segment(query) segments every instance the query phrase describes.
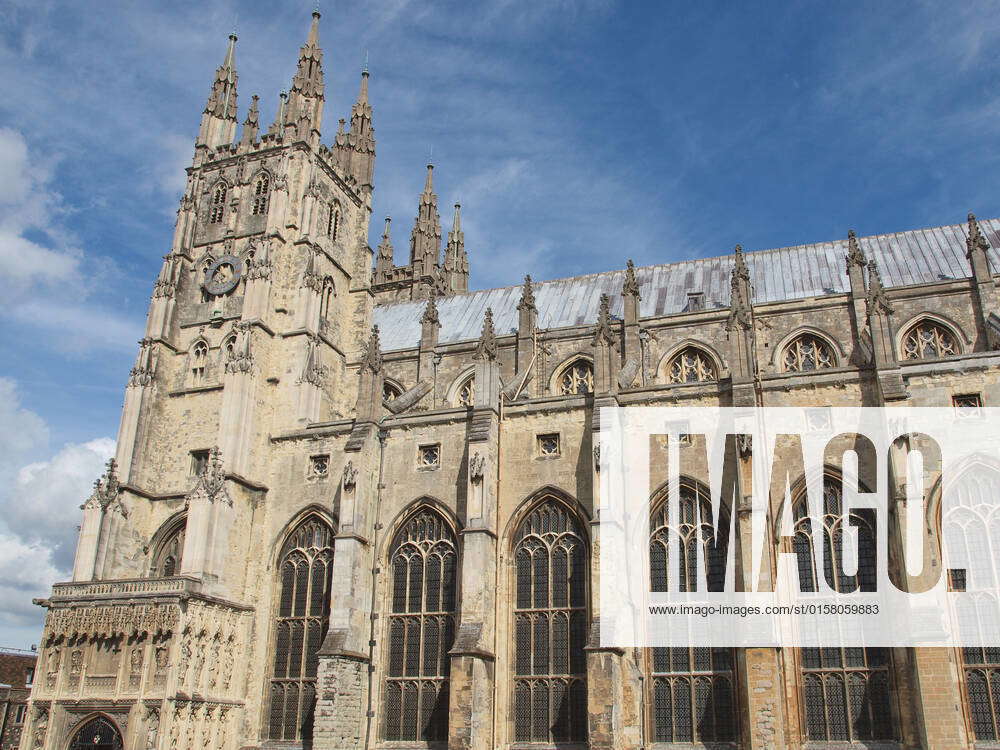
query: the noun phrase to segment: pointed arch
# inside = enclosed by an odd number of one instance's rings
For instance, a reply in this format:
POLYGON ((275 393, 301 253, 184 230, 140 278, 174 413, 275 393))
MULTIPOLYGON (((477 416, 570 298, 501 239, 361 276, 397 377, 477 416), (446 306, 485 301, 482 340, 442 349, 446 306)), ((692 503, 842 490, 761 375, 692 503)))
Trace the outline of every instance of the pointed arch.
POLYGON ((266 215, 269 203, 272 181, 270 173, 266 169, 260 169, 251 180, 252 190, 251 216, 261 216, 266 215))
POLYGON ((585 395, 593 392, 594 384, 594 362, 592 357, 582 353, 577 353, 565 359, 563 363, 554 368, 549 384, 551 392, 563 395, 585 395))
POLYGON ((933 359, 960 354, 968 347, 972 345, 972 341, 965 335, 963 330, 955 321, 938 313, 924 311, 910 318, 904 325, 900 326, 896 336, 896 344, 899 360, 911 360, 933 359))
POLYGON ((151 552, 148 573, 148 577, 168 577, 180 574, 186 530, 187 515, 186 511, 180 511, 166 520, 155 533, 150 541, 149 548, 151 552))
POLYGON ((718 352, 711 346, 703 342, 688 338, 674 346, 661 357, 656 369, 658 382, 674 384, 717 381, 724 370, 723 360, 718 352))
POLYGON ((226 203, 231 186, 225 178, 219 178, 213 185, 210 192, 210 200, 208 222, 210 224, 220 224, 225 217, 226 203))
POLYGON ((198 335, 189 347, 188 356, 188 379, 189 385, 194 386, 202 385, 207 381, 210 345, 204 336, 198 335))
POLYGON ((123 750, 123 733, 115 721, 105 713, 93 713, 79 722, 70 740, 69 750, 123 750))
POLYGON ((812 326, 799 326, 784 336, 775 346, 772 352, 771 365, 774 370, 780 372, 806 372, 839 367, 846 359, 846 353, 834 337, 822 329, 812 326))
POLYGON ((513 623, 512 696, 514 743, 536 742, 547 744, 588 741, 587 684, 585 649, 589 622, 589 569, 590 545, 584 517, 562 491, 543 490, 528 501, 514 519, 513 532, 510 536, 514 600, 513 623))
POLYGON ((277 579, 272 643, 274 644, 269 696, 268 738, 274 740, 310 741, 312 737, 319 649, 329 624, 329 605, 335 528, 327 515, 311 507, 299 514, 281 538, 276 567, 277 579))
POLYGON ((320 317, 322 324, 328 322, 331 316, 332 310, 332 301, 336 296, 336 290, 332 276, 325 275, 322 282, 320 304, 320 317))
POLYGON ((462 369, 452 381, 447 390, 445 398, 446 402, 455 407, 474 405, 475 381, 475 364, 470 364, 462 369))
POLYGON ((458 549, 456 529, 450 512, 442 512, 439 504, 431 498, 421 498, 402 513, 394 526, 385 558, 390 573, 385 636, 386 652, 383 686, 382 730, 385 741, 447 742, 448 737, 448 704, 450 669, 449 652, 454 642, 458 583, 458 549))

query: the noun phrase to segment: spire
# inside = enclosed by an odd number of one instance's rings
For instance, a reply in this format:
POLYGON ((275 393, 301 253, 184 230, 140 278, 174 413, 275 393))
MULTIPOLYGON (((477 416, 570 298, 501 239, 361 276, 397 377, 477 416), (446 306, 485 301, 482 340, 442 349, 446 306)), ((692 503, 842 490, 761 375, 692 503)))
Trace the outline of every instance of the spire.
POLYGON ((474 355, 474 359, 485 360, 494 360, 497 358, 498 348, 494 326, 492 309, 488 307, 485 313, 481 336, 474 355))
POLYGON ((391 271, 394 265, 394 260, 393 256, 394 250, 390 236, 390 230, 391 218, 387 216, 385 220, 385 224, 384 231, 377 249, 376 270, 376 276, 383 277, 391 271))
POLYGON ((616 345, 617 341, 612 326, 612 317, 610 311, 610 296, 606 294, 602 294, 600 298, 598 320, 594 330, 593 344, 605 343, 611 346, 616 345))
POLYGON ((349 133, 342 139, 338 131, 337 145, 338 149, 338 156, 343 172, 360 186, 370 190, 373 185, 373 174, 375 155, 375 140, 372 119, 372 110, 368 98, 368 86, 369 74, 366 68, 362 73, 358 97, 352 108, 349 133))
POLYGON ((519 311, 524 310, 537 312, 531 276, 526 274, 522 289, 522 295, 517 307, 519 311))
POLYGON ((284 91, 279 92, 279 101, 278 108, 276 112, 275 118, 268 130, 268 135, 277 135, 279 138, 283 136, 285 116, 287 110, 288 94, 284 91))
POLYGON ((237 39, 236 34, 230 34, 227 51, 222 65, 217 69, 215 79, 203 113, 197 145, 214 148, 233 141, 235 133, 237 110, 237 76, 235 64, 235 46, 237 39))
POLYGON ((847 264, 848 272, 854 266, 858 266, 863 267, 867 265, 867 260, 858 240, 854 230, 849 230, 848 235, 848 243, 847 264))
POLYGON ((868 316, 878 313, 891 314, 893 310, 881 281, 881 277, 875 260, 873 259, 868 262, 868 287, 867 304, 868 316))
POLYGON ((977 251, 986 252, 989 248, 989 244, 983 234, 974 214, 970 212, 968 216, 967 258, 972 259, 973 254, 977 251))
POLYGON ((300 140, 305 140, 311 137, 311 131, 319 132, 321 126, 324 96, 324 83, 322 67, 322 51, 318 44, 318 28, 320 13, 315 9, 312 14, 312 22, 306 43, 301 49, 296 73, 293 79, 284 120, 285 126, 295 128, 296 137, 300 140))
POLYGON ((414 279, 433 275, 439 262, 440 246, 442 233, 436 195, 433 191, 433 165, 428 163, 424 189, 420 197, 418 212, 411 235, 411 254, 410 261, 414 267, 414 279))
POLYGON ((731 287, 730 312, 726 327, 728 331, 736 327, 749 331, 752 326, 752 288, 750 284, 750 275, 745 260, 742 246, 737 244, 734 250, 735 260, 731 275, 731 287))
POLYGON ((628 258, 627 262, 626 273, 622 291, 623 296, 633 296, 638 299, 641 299, 640 295, 640 291, 635 272, 635 267, 632 260, 628 258))
POLYGON ((259 112, 258 107, 259 97, 255 94, 251 98, 251 103, 243 128, 241 143, 245 145, 249 145, 256 142, 259 132, 259 112))
POLYGON ((452 229, 449 233, 445 252, 443 269, 445 274, 445 282, 448 289, 454 292, 466 292, 468 287, 468 260, 464 244, 464 233, 461 228, 461 205, 456 202, 452 229))

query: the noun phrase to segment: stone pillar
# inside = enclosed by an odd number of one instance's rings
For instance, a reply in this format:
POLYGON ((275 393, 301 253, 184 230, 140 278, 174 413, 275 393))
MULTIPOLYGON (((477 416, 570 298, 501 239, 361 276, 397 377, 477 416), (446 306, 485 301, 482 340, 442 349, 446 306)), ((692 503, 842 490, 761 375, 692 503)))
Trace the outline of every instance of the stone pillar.
POLYGON ((93 497, 80 507, 83 511, 83 518, 80 529, 74 564, 73 581, 89 581, 94 579, 97 551, 104 511, 99 504, 93 497))
POLYGON ((228 536, 233 520, 233 500, 226 486, 227 480, 220 449, 213 448, 205 471, 200 475, 194 488, 187 496, 188 511, 184 546, 181 563, 181 574, 199 578, 202 582, 202 591, 218 595, 224 594, 221 585, 225 573, 224 556, 228 546, 228 536))
POLYGON ((973 298, 976 313, 978 338, 975 348, 980 351, 994 349, 1000 344, 1000 319, 997 314, 997 291, 987 254, 990 245, 983 235, 974 214, 968 213, 967 256, 972 270, 973 298))
POLYGON ((119 469, 122 481, 126 482, 130 480, 134 454, 140 440, 140 433, 146 404, 151 394, 155 375, 154 341, 145 337, 140 343, 140 350, 134 367, 132 368, 127 386, 116 446, 116 464, 119 469))
POLYGON ((219 420, 219 435, 218 444, 231 472, 246 477, 250 470, 250 457, 254 426, 255 406, 254 396, 255 376, 255 365, 251 347, 253 327, 248 321, 241 321, 236 325, 237 337, 233 351, 225 363, 224 384, 219 420))
POLYGON ((591 574, 591 624, 586 647, 588 724, 589 744, 594 750, 607 749, 625 750, 642 748, 642 699, 636 679, 636 668, 625 649, 602 646, 600 642, 600 506, 599 450, 594 450, 594 446, 599 446, 600 428, 600 408, 617 406, 615 398, 598 396, 595 401, 590 428, 590 466, 594 516, 590 524, 591 540, 590 568, 591 574))
POLYGON ((496 615, 495 584, 497 576, 497 518, 499 414, 499 371, 491 319, 488 315, 476 360, 475 406, 467 435, 466 510, 462 535, 461 598, 455 642, 451 650, 449 706, 449 747, 464 750, 493 750, 496 615))

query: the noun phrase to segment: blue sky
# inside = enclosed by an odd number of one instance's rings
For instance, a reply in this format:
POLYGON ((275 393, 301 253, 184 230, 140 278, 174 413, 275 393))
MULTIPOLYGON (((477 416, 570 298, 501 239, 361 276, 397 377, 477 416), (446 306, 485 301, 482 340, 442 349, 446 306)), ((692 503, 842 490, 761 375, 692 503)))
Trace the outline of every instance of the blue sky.
MULTIPOLYGON (((405 247, 430 153, 447 231, 453 202, 461 200, 474 289, 516 283, 526 271, 540 279, 620 268, 630 256, 640 265, 729 252, 735 243, 758 249, 843 237, 851 227, 866 235, 962 221, 967 210, 996 217, 1000 182, 1000 111, 997 55, 1000 15, 997 2, 629 2, 609 0, 503 0, 489 3, 424 0, 323 1, 321 31, 327 86, 325 139, 328 143, 356 95, 361 64, 368 50, 378 152, 372 246, 386 214, 393 215, 396 247, 405 247)), ((0 646, 26 646, 37 639, 42 613, 29 602, 70 569, 80 504, 113 446, 123 389, 161 257, 169 248, 173 219, 202 109, 235 18, 241 122, 253 92, 261 96, 262 124, 271 122, 279 90, 288 86, 308 25, 312 2, 169 2, 0 0, 0 413, 0 646)))

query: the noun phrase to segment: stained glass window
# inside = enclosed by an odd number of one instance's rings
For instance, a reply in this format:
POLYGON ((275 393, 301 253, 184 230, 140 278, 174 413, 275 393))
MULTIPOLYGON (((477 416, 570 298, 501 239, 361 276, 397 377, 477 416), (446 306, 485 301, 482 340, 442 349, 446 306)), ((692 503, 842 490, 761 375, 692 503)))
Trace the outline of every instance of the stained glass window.
POLYGON ((450 663, 448 654, 454 639, 456 568, 457 553, 454 534, 443 518, 433 510, 423 509, 413 516, 398 533, 390 549, 391 609, 387 624, 388 646, 386 678, 384 689, 384 739, 388 741, 448 741, 448 685, 450 663))
POLYGON ((540 503, 523 521, 515 536, 514 556, 516 581, 513 700, 514 742, 582 742, 587 740, 587 697, 585 647, 587 632, 587 575, 588 555, 585 538, 578 520, 565 505, 553 498, 540 503))
POLYGON ((293 531, 284 545, 278 566, 278 608, 275 626, 273 673, 270 687, 269 738, 275 740, 311 740, 318 660, 317 653, 327 629, 333 550, 333 530, 319 517, 309 516, 293 531))
MULTIPOLYGON (((696 743, 736 741, 738 728, 734 700, 734 660, 732 649, 698 647, 658 647, 647 650, 648 685, 651 714, 652 735, 655 742, 674 743, 681 742, 696 743)), ((650 516, 650 548, 651 586, 653 591, 668 591, 667 542, 673 537, 678 545, 678 586, 681 591, 695 591, 696 573, 696 545, 701 538, 709 588, 717 588, 723 584, 724 564, 729 531, 729 514, 723 508, 724 515, 719 524, 720 538, 714 539, 711 504, 707 494, 694 484, 681 483, 677 521, 670 519, 666 501, 650 516)))
MULTIPOLYGON (((891 704, 890 652, 887 648, 829 647, 800 649, 803 698, 806 715, 806 736, 811 741, 833 741, 858 742, 897 739, 891 704)), ((851 513, 847 521, 858 533, 857 574, 850 576, 844 574, 842 560, 844 523, 841 481, 828 475, 824 479, 823 502, 823 549, 818 557, 814 554, 811 521, 807 515, 805 493, 799 497, 793 509, 796 522, 792 548, 797 557, 802 591, 816 591, 821 577, 836 591, 874 591, 876 571, 875 528, 871 514, 862 509, 851 513), (821 560, 822 570, 816 570, 816 560, 821 560)))

